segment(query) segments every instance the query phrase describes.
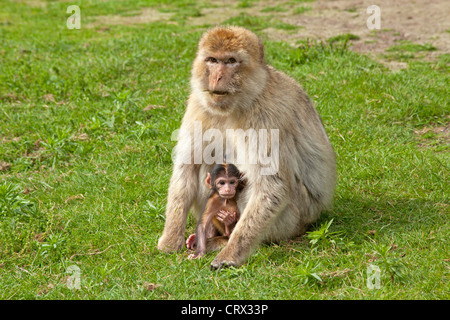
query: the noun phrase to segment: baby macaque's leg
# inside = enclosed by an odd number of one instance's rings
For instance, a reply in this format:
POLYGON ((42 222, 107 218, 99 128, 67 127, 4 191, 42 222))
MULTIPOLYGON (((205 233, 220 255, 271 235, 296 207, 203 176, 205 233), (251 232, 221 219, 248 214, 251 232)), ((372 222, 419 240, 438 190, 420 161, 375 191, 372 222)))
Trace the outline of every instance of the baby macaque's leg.
POLYGON ((207 240, 206 247, 208 252, 211 251, 218 251, 222 249, 228 242, 228 237, 226 236, 217 236, 207 240))

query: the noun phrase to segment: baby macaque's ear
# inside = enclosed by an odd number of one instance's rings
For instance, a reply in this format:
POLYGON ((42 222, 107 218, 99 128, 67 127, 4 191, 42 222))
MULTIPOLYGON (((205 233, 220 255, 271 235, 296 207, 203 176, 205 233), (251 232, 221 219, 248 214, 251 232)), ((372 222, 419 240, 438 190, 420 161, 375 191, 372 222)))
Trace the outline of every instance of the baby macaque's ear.
POLYGON ((242 173, 241 172, 239 179, 239 190, 241 190, 245 187, 247 183, 247 179, 243 176, 246 174, 242 173))
POLYGON ((209 172, 208 171, 207 176, 205 180, 205 183, 208 188, 211 189, 213 188, 211 184, 211 176, 209 172))

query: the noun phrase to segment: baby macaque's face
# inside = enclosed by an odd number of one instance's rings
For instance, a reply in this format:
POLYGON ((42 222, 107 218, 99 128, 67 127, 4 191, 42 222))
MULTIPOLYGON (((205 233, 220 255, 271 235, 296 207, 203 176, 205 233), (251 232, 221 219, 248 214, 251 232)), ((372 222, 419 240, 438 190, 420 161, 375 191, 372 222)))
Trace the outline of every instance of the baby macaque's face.
POLYGON ((231 199, 235 197, 237 188, 239 182, 238 178, 234 177, 229 177, 225 175, 221 175, 217 177, 217 178, 214 182, 214 186, 216 189, 220 197, 224 199, 231 199))

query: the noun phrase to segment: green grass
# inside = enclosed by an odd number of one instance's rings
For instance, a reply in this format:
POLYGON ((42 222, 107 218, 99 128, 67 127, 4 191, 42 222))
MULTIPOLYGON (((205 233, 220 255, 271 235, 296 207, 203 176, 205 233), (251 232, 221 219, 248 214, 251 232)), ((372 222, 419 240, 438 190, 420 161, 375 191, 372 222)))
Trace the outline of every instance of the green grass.
POLYGON ((294 14, 301 14, 312 9, 311 7, 307 6, 298 6, 300 7, 296 7, 293 11, 294 14))
POLYGON ((239 25, 250 29, 255 32, 263 30, 270 27, 277 29, 289 31, 294 31, 302 27, 282 22, 276 19, 271 16, 254 16, 244 13, 240 13, 239 15, 235 16, 223 21, 223 24, 230 25, 239 25))
POLYGON ((338 42, 346 42, 349 40, 359 40, 360 38, 359 36, 349 33, 345 34, 343 34, 328 38, 327 42, 328 41, 331 44, 338 42))
POLYGON ((424 52, 435 51, 437 48, 428 43, 423 44, 419 44, 413 43, 407 40, 402 40, 404 41, 399 41, 399 43, 388 48, 385 57, 392 60, 407 61, 407 60, 416 58, 417 53, 424 52))
POLYGON ((270 7, 266 7, 260 10, 262 12, 285 12, 289 9, 283 6, 268 6, 270 7))
MULTIPOLYGON (((242 267, 213 272, 208 268, 214 253, 201 260, 189 261, 187 251, 168 255, 157 252, 156 243, 164 225, 164 211, 171 169, 172 133, 180 124, 189 90, 190 69, 198 40, 204 29, 189 25, 189 14, 197 15, 201 6, 191 2, 166 3, 178 24, 162 22, 88 27, 100 15, 125 15, 160 2, 116 1, 105 2, 79 1, 83 23, 80 30, 66 29, 67 2, 47 1, 43 9, 14 1, 1 1, 0 7, 0 154, 0 299, 449 299, 449 262, 450 154, 444 143, 423 145, 415 132, 425 127, 444 126, 449 122, 450 108, 448 98, 449 68, 447 55, 435 62, 410 61, 409 68, 393 72, 364 56, 351 52, 344 46, 305 41, 298 49, 281 42, 265 41, 268 62, 298 80, 314 100, 336 152, 338 163, 338 180, 333 208, 326 212, 306 236, 277 244, 260 246, 242 267), (381 271, 381 289, 369 289, 366 284, 369 265, 377 265, 381 271), (67 283, 72 265, 79 266, 81 273, 81 289, 71 289, 67 283)), ((228 21, 249 27, 261 34, 272 18, 245 16, 228 21)), ((187 231, 192 232, 196 223, 189 217, 187 231)))
POLYGON ((418 44, 416 44, 406 40, 404 41, 400 41, 399 44, 390 47, 387 51, 404 51, 409 52, 430 51, 435 51, 436 49, 435 47, 428 43, 422 44, 424 45, 418 44))

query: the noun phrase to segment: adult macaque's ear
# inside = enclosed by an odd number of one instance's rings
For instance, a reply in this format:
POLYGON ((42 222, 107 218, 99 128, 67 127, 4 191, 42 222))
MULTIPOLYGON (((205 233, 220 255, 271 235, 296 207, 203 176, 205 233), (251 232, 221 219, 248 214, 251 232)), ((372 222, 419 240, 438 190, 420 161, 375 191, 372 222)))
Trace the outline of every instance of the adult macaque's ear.
POLYGON ((205 181, 206 186, 210 189, 212 189, 211 180, 211 176, 209 172, 208 171, 205 181))

